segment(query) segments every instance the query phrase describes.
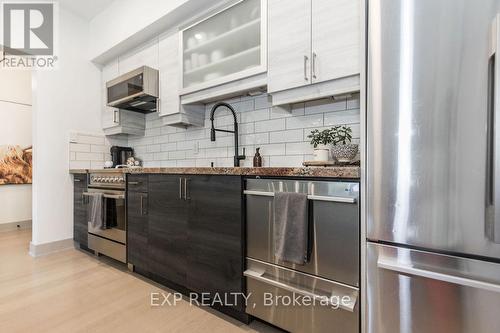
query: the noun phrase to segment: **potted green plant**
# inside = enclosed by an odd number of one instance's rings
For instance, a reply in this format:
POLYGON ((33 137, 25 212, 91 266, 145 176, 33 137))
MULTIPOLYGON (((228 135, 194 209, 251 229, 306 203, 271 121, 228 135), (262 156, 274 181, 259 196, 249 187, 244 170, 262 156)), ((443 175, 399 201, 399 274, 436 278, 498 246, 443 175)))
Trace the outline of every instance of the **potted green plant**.
POLYGON ((309 139, 314 148, 313 156, 315 161, 330 161, 330 149, 329 145, 333 144, 333 139, 331 129, 327 129, 320 131, 318 129, 314 129, 308 136, 309 139))
POLYGON ((335 159, 337 161, 341 163, 347 163, 353 160, 356 156, 358 152, 358 145, 351 143, 352 139, 352 130, 350 127, 343 125, 338 125, 330 129, 330 134, 332 138, 332 155, 335 159))

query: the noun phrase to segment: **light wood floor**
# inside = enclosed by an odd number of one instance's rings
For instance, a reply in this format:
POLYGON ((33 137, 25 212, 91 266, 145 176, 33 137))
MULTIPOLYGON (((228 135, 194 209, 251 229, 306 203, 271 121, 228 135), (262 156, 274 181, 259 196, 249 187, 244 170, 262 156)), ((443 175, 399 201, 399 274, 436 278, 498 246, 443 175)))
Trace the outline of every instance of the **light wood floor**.
POLYGON ((37 258, 30 257, 28 253, 31 230, 21 230, 11 232, 0 232, 0 332, 107 332, 262 332, 280 332, 259 322, 254 322, 249 326, 244 325, 211 309, 199 308, 183 301, 176 306, 150 307, 150 293, 169 291, 119 267, 110 266, 101 260, 77 250, 69 250, 37 258))

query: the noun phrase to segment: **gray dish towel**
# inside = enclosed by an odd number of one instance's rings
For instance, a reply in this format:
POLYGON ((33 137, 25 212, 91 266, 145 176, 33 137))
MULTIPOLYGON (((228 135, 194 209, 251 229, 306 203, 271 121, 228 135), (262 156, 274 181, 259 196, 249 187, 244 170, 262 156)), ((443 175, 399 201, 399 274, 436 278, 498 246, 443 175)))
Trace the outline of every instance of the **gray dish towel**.
POLYGON ((107 228, 105 227, 104 207, 104 200, 103 193, 89 193, 89 210, 88 215, 89 221, 93 228, 99 227, 103 229, 107 228))
POLYGON ((302 193, 282 192, 276 192, 274 198, 274 246, 275 255, 279 260, 302 265, 307 262, 308 252, 308 203, 307 194, 302 193))

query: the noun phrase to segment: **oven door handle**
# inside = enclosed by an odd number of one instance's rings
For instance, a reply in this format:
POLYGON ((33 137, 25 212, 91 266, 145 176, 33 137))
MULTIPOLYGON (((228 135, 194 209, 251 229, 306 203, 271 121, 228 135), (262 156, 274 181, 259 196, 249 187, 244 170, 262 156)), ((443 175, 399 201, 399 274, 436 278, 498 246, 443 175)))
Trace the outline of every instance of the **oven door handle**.
MULTIPOLYGON (((125 199, 125 195, 123 194, 103 194, 103 197, 106 198, 111 199, 115 199, 119 200, 121 199, 125 199)), ((93 193, 85 192, 82 194, 85 196, 92 196, 93 193)))
POLYGON ((353 313, 357 302, 357 297, 352 300, 352 295, 333 295, 328 296, 324 295, 319 295, 309 291, 290 285, 286 283, 269 278, 264 276, 265 272, 258 272, 251 270, 247 270, 244 272, 244 276, 273 286, 287 291, 293 293, 308 297, 318 301, 325 301, 325 298, 328 299, 329 304, 333 306, 337 306, 342 309, 353 313), (331 299, 334 297, 338 297, 339 300, 343 299, 343 296, 350 296, 350 302, 341 302, 336 303, 331 299))

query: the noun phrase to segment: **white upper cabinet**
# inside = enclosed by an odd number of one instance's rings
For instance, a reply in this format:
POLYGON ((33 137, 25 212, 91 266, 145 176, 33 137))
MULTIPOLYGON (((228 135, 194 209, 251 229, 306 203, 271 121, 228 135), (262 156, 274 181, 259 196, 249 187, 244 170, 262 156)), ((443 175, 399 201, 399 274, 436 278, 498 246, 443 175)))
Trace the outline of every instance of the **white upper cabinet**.
POLYGON ((174 114, 179 112, 180 102, 180 98, 179 94, 180 90, 180 73, 179 69, 181 65, 179 59, 179 33, 174 33, 159 40, 159 44, 160 66, 159 65, 160 85, 160 106, 159 115, 164 116, 174 114))
POLYGON ((121 75, 138 68, 144 66, 150 67, 154 69, 158 69, 159 65, 159 47, 158 38, 155 38, 138 49, 136 49, 132 52, 119 57, 119 74, 121 75))
POLYGON ((279 91, 309 84, 311 80, 310 69, 311 59, 311 0, 269 0, 269 43, 268 50, 269 54, 268 87, 268 91, 279 91))
POLYGON ((361 25, 360 20, 360 2, 355 0, 312 0, 312 82, 321 82, 351 75, 359 74, 360 70, 360 51, 361 33, 360 29, 361 25))
POLYGON ((119 126, 117 112, 116 114, 117 109, 107 106, 107 97, 106 82, 115 78, 119 75, 118 64, 117 60, 107 64, 107 65, 102 68, 101 75, 101 95, 102 117, 102 125, 103 129, 108 129, 114 127, 119 126))
POLYGON ((266 0, 244 0, 181 31, 182 83, 181 95, 204 89, 261 73, 265 72, 267 68, 267 42, 266 0))
MULTIPOLYGON (((360 19, 361 4, 359 0, 269 0, 269 45, 268 92, 273 93, 311 85, 317 83, 330 81, 354 75, 359 75, 360 71, 361 24, 360 19)), ((319 97, 320 90, 325 95, 329 89, 319 88, 315 91, 309 89, 305 92, 310 98, 314 96, 319 97)), ((338 84, 330 86, 340 91, 342 87, 338 84)), ((352 80, 345 84, 352 85, 352 80)))

